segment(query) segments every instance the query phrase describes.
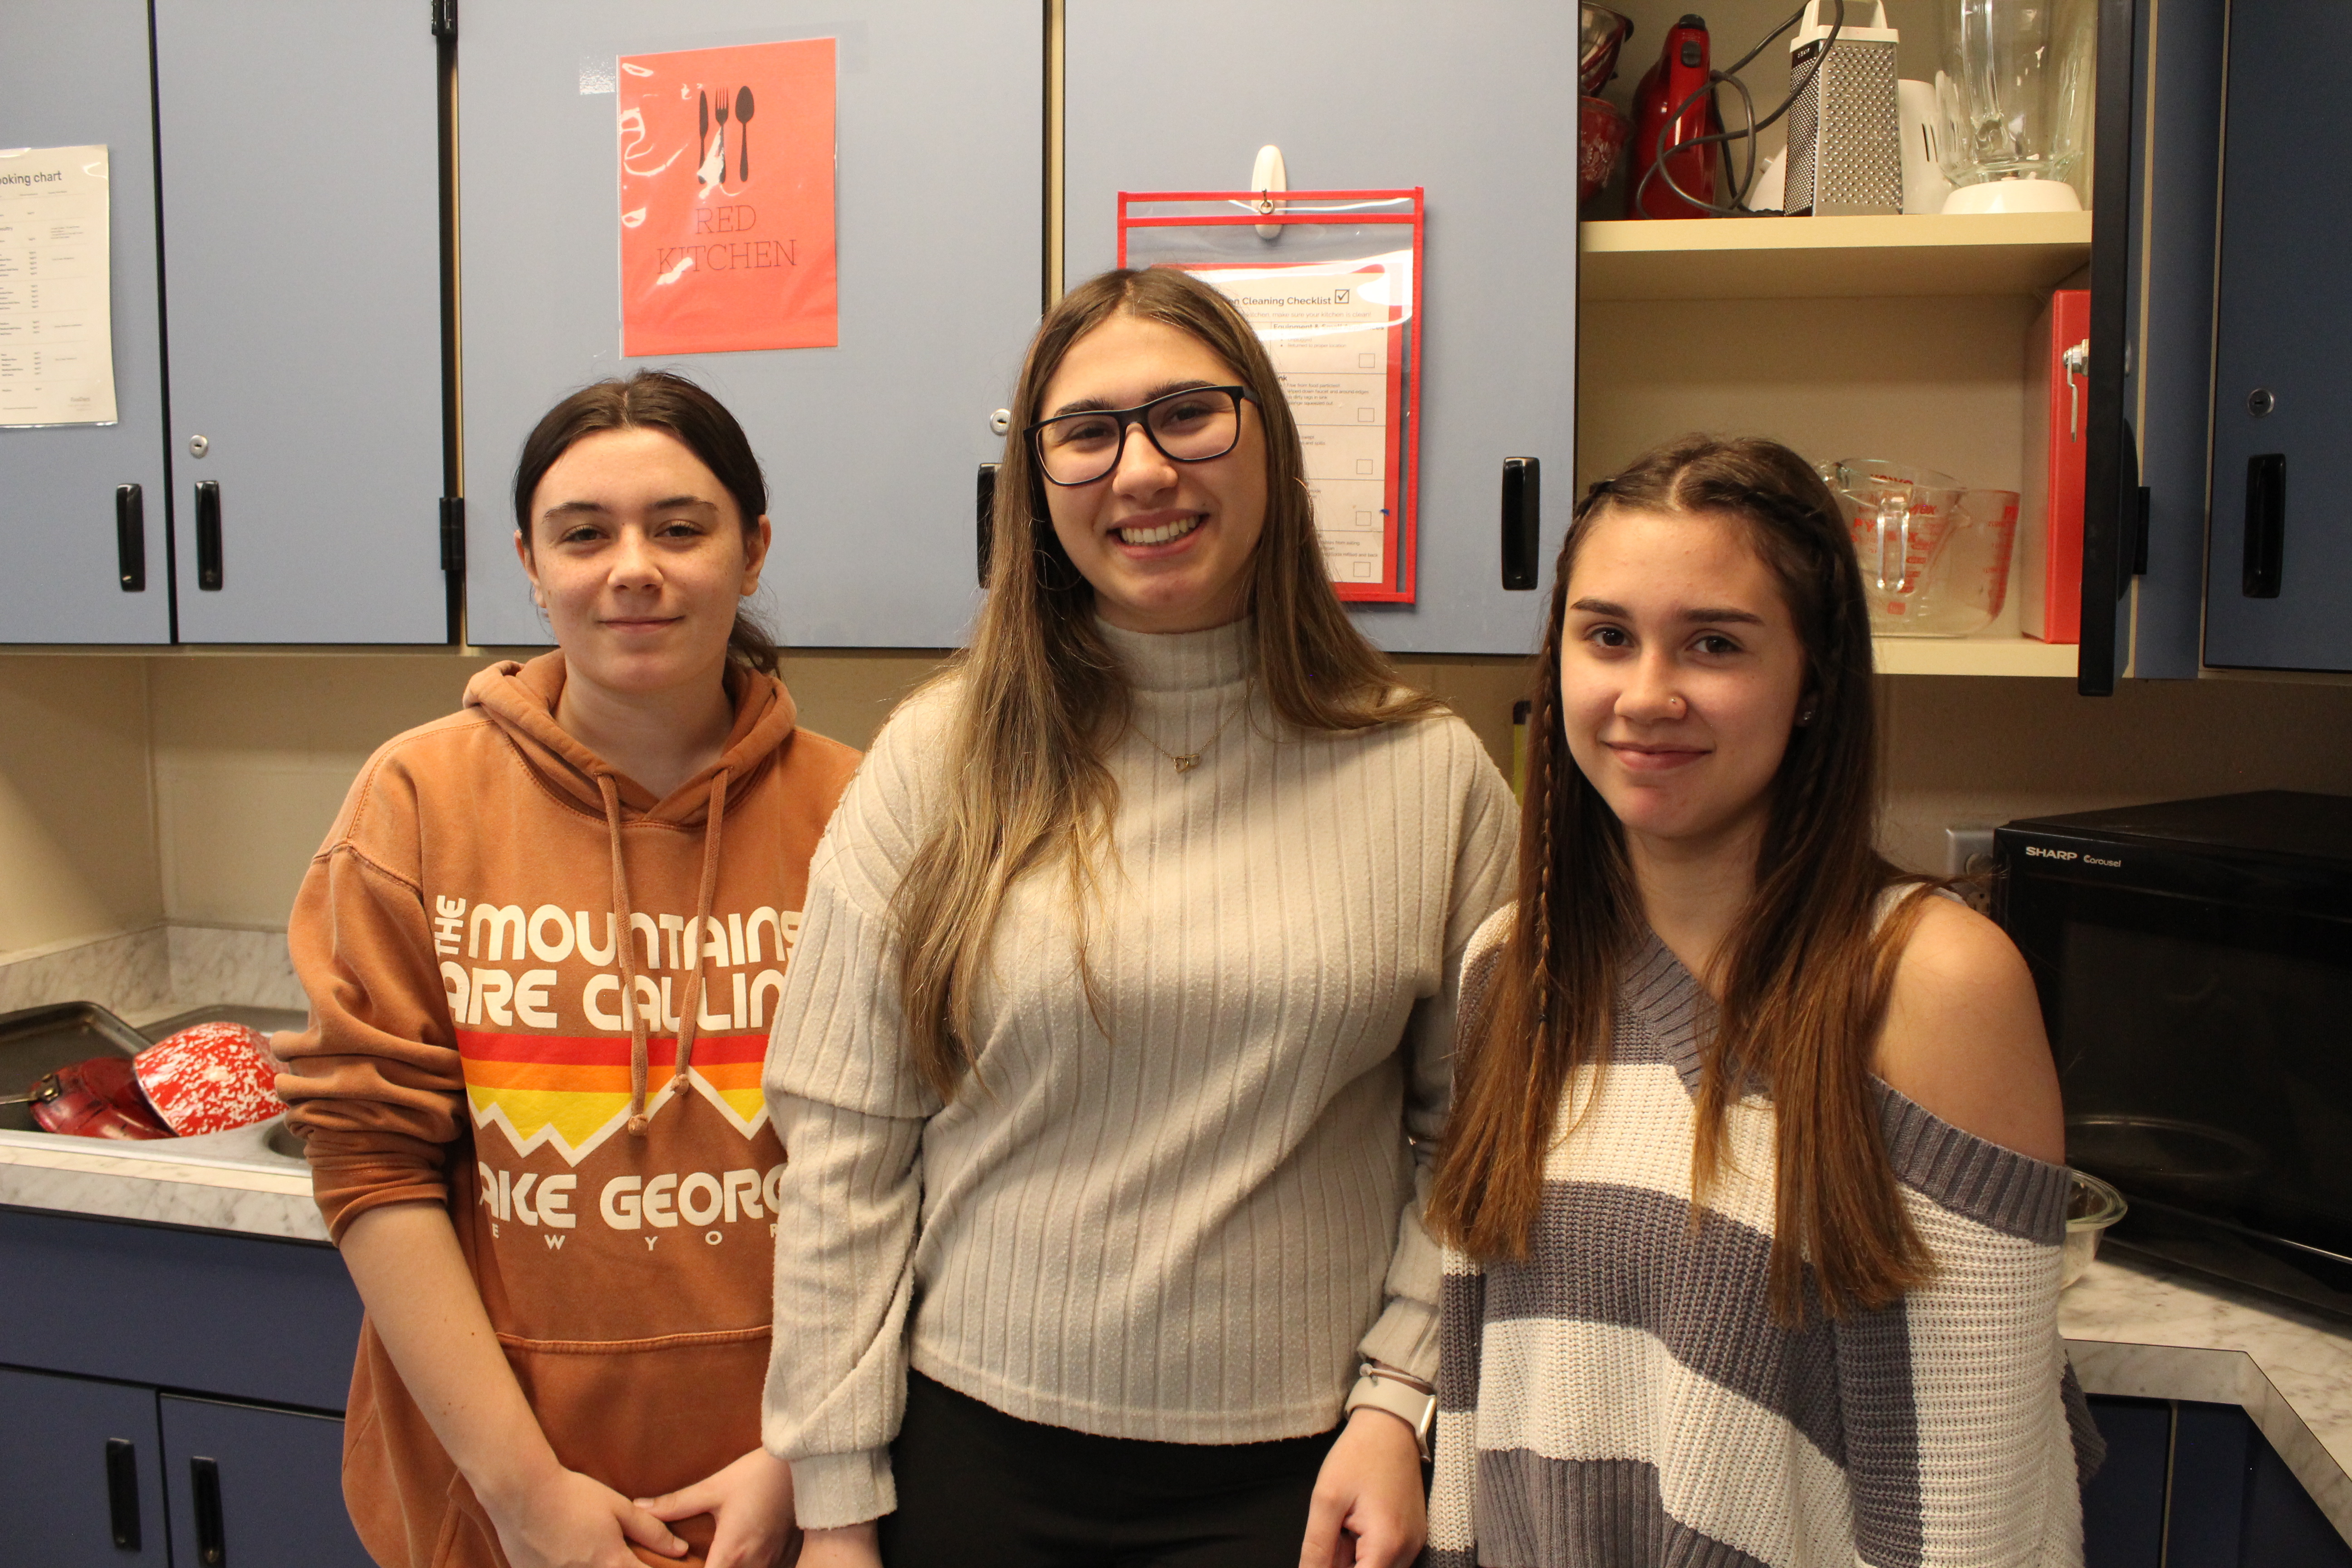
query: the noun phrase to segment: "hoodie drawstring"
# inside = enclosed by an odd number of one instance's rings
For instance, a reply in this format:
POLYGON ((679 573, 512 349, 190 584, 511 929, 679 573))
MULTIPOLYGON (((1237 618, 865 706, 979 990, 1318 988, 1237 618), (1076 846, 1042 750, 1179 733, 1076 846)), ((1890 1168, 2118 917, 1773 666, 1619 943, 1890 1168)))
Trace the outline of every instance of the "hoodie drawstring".
MULTIPOLYGON (((619 795, 614 776, 599 773, 597 781, 605 809, 612 858, 614 907, 626 1012, 632 1020, 631 1088, 627 1132, 642 1138, 650 1123, 646 1110, 649 1076, 648 1022, 639 1003, 633 944, 634 912, 629 899, 622 846, 619 795)), ((677 1058, 672 1081, 682 1089, 688 1071, 701 1004, 706 955, 701 947, 715 895, 729 774, 723 768, 714 775, 706 822, 705 850, 698 889, 696 913, 688 938, 696 956, 682 1001, 677 1058)))
POLYGON ((707 957, 700 944, 708 933, 709 916, 714 898, 729 774, 723 767, 714 775, 706 822, 706 844, 688 949, 696 954, 683 1000, 673 1081, 684 1090, 698 1025, 707 957))
POLYGON ((634 915, 628 894, 622 843, 619 796, 616 782, 608 773, 595 775, 606 814, 612 858, 613 894, 624 986, 624 1010, 632 1021, 631 1089, 627 1131, 633 1136, 644 1136, 647 1123, 646 1110, 648 1067, 648 1024, 638 1000, 633 948, 634 915))

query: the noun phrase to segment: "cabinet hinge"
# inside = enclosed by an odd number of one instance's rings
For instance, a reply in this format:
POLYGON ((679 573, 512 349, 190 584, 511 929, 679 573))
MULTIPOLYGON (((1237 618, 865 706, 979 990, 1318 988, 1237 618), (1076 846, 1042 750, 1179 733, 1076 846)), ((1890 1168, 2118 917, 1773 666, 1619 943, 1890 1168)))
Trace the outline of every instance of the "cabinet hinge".
POLYGON ((430 0, 432 36, 437 40, 454 40, 457 35, 457 0, 430 0))
POLYGON ((463 498, 445 497, 440 500, 440 527, 441 569, 446 573, 463 574, 466 568, 465 504, 463 498))

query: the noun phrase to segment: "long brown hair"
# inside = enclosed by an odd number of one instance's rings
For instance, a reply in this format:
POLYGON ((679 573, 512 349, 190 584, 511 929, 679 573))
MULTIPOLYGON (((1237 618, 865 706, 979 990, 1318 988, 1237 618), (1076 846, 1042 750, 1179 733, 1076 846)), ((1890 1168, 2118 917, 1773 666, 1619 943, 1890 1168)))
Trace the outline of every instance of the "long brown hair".
POLYGON ((1753 892, 1729 936, 1696 1109, 1693 1194, 1701 1196, 1718 1173, 1727 1108, 1755 1084, 1768 1089, 1777 1117, 1776 1226, 1769 1271, 1770 1304, 1783 1321, 1803 1317, 1809 1264, 1819 1302, 1833 1316, 1886 1303, 1925 1278, 1928 1258, 1904 1210, 1879 1132, 1869 1073, 1897 955, 1919 913, 1914 900, 1880 923, 1881 895, 1908 879, 1874 848, 1879 765, 1869 622, 1850 533, 1824 484, 1800 457, 1774 441, 1689 437, 1656 449, 1585 495, 1560 549, 1542 650, 1533 673, 1515 921, 1481 1005, 1464 1026, 1453 1117, 1436 1171, 1430 1223, 1444 1238, 1483 1258, 1524 1256, 1542 1199, 1544 1159, 1554 1142, 1564 1094, 1580 1068, 1605 1063, 1618 977, 1645 929, 1620 822, 1568 753, 1561 718, 1560 658, 1570 575, 1595 517, 1613 506, 1737 518, 1778 581, 1804 648, 1811 721, 1795 728, 1775 781, 1753 892))
MULTIPOLYGON (((640 368, 628 378, 599 381, 571 394, 542 416, 524 442, 514 478, 513 502, 518 530, 528 550, 532 544, 530 506, 540 481, 567 449, 587 436, 609 430, 655 426, 675 437, 709 469, 737 505, 747 542, 767 508, 767 490, 761 468, 740 424, 719 400, 689 379, 671 372, 640 368)), ((748 607, 738 608, 727 644, 730 661, 772 676, 780 669, 781 653, 770 634, 748 607)))
MULTIPOLYGON (((1116 785, 1101 756, 1129 721, 1130 692, 1119 661, 1095 627, 1094 592, 1054 534, 1030 437, 1046 387, 1076 341, 1120 312, 1165 324, 1195 338, 1231 366, 1264 425, 1267 492, 1265 524, 1252 561, 1246 611, 1254 616, 1254 678, 1276 719, 1304 731, 1349 731, 1438 711, 1434 700, 1403 686, 1391 662, 1356 630, 1329 585, 1315 532, 1297 430, 1265 350, 1248 324, 1216 289, 1174 269, 1128 269, 1101 274, 1065 294, 1045 315, 1022 367, 996 489, 988 595, 971 642, 937 679, 961 682, 948 742, 944 810, 894 894, 905 1026, 917 1070, 941 1100, 951 1099, 973 1061, 971 997, 1007 888, 1027 870, 1060 859, 1069 872, 1073 907, 1082 912, 1116 804, 1116 785)), ((1078 961, 1086 975, 1083 925, 1078 961)))

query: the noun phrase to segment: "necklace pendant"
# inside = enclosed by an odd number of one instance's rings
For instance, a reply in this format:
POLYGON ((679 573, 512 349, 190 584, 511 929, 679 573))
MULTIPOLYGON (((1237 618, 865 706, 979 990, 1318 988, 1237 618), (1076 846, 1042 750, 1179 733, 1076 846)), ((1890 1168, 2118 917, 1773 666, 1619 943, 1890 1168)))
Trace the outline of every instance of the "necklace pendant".
POLYGON ((1175 770, 1180 774, 1192 771, 1199 764, 1202 755, 1200 752, 1190 753, 1171 756, 1175 770))

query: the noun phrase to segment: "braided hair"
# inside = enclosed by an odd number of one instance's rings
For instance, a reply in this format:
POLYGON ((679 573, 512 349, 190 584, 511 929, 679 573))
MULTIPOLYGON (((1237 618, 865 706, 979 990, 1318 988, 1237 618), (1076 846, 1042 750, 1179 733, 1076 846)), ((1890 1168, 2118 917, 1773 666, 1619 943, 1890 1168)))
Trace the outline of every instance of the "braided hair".
POLYGON ((1774 1310, 1793 1321, 1813 1302, 1835 1315, 1887 1302, 1926 1276, 1927 1256, 1905 1213, 1876 1128, 1868 1073, 1894 967, 1916 907, 1879 922, 1880 895, 1906 878, 1874 850, 1878 761, 1868 615, 1850 533, 1829 489, 1799 455, 1772 440, 1689 436, 1654 450, 1584 491, 1559 553, 1542 650, 1532 672, 1517 914, 1481 1001, 1462 1026, 1454 1112, 1438 1163, 1429 1221, 1439 1237, 1481 1258, 1523 1257, 1542 1203, 1545 1157, 1589 1108, 1609 1053, 1618 979, 1646 930, 1621 823, 1569 754, 1559 678, 1564 619, 1577 554, 1599 521, 1622 508, 1712 516, 1739 529, 1777 581, 1803 647, 1805 701, 1814 719, 1793 731, 1775 779, 1753 892, 1726 945, 1715 1026, 1706 1042, 1691 1168, 1695 1199, 1716 1178, 1727 1107, 1753 1083, 1767 1085, 1777 1110, 1776 1219, 1770 1284, 1774 1310))

